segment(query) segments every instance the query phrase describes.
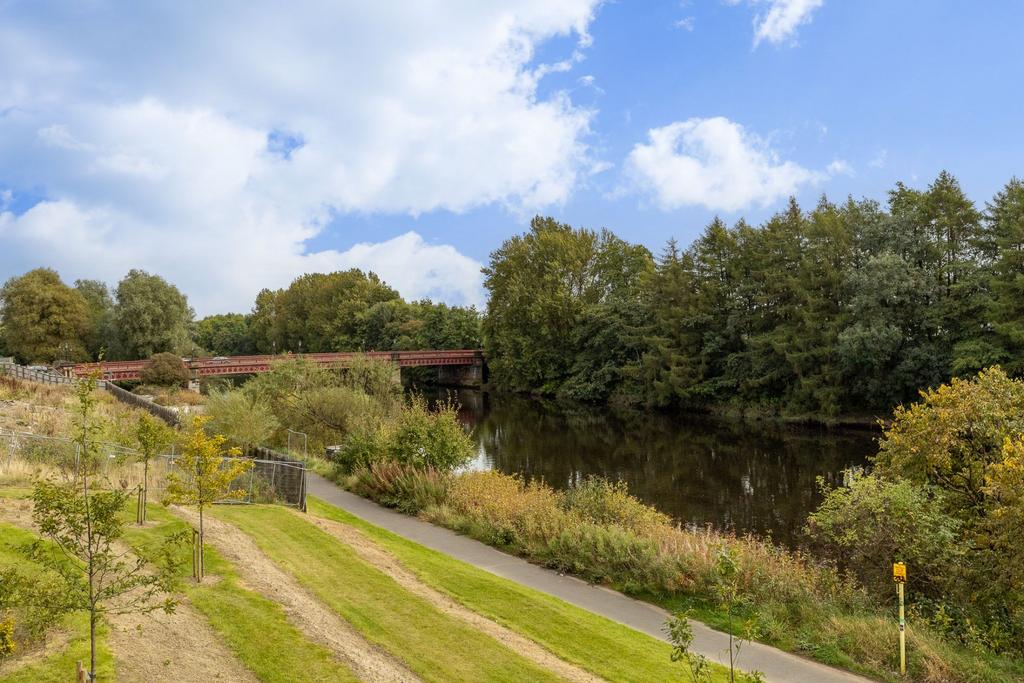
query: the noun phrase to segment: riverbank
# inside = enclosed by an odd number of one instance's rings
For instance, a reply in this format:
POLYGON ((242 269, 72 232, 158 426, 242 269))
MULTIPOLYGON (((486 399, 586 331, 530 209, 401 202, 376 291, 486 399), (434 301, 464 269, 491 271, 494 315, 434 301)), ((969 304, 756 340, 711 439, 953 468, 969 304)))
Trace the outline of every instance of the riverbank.
MULTIPOLYGON (((782 411, 776 407, 757 404, 741 404, 730 402, 709 405, 703 408, 646 408, 633 403, 615 402, 586 402, 563 398, 553 394, 530 392, 516 392, 488 382, 475 389, 495 396, 516 397, 552 403, 564 409, 594 409, 679 419, 717 419, 834 429, 862 429, 874 431, 890 423, 891 410, 878 413, 849 413, 837 415, 829 415, 817 413, 795 413, 782 411)), ((425 383, 419 388, 430 391, 457 391, 465 388, 425 383)))
MULTIPOLYGON (((491 469, 564 488, 593 475, 626 482, 632 494, 683 524, 768 537, 791 548, 800 547, 805 519, 821 502, 819 478, 831 486, 841 485, 844 469, 868 466, 870 456, 877 451, 876 432, 860 429, 838 429, 725 419, 704 415, 685 418, 633 411, 617 411, 585 405, 532 400, 518 396, 463 390, 451 395, 460 405, 459 418, 472 434, 475 457, 468 467, 482 470, 491 469)), ((450 397, 448 391, 433 395, 440 401, 450 397)))
MULTIPOLYGON (((889 596, 872 596, 826 565, 758 539, 714 532, 688 530, 668 523, 667 518, 613 487, 568 499, 551 489, 493 472, 466 473, 446 480, 442 475, 386 467, 341 480, 355 492, 526 559, 641 598, 669 609, 690 608, 702 619, 751 639, 883 680, 900 680, 893 647, 895 628, 886 605, 889 596)), ((909 680, 933 683, 948 682, 1024 680, 1024 662, 970 651, 942 638, 919 619, 909 629, 909 680)))
MULTIPOLYGON (((515 603, 524 586, 600 615, 660 640, 667 640, 663 627, 667 615, 665 611, 617 592, 609 591, 564 574, 551 571, 499 551, 475 540, 410 516, 400 514, 341 489, 330 481, 314 475, 310 478, 311 514, 338 519, 337 509, 350 513, 339 518, 354 526, 353 516, 367 522, 375 539, 386 544, 389 549, 407 554, 415 552, 410 541, 435 551, 445 562, 460 561, 508 580, 502 583, 502 598, 491 609, 497 609, 510 600, 515 603), (373 531, 371 525, 388 531, 373 531)), ((755 643, 745 645, 739 663, 741 669, 763 671, 769 681, 831 682, 862 681, 867 679, 755 643)), ((696 622, 694 626, 694 652, 705 654, 714 661, 727 665, 728 635, 696 622)), ((483 580, 476 576, 452 575, 435 574, 435 580, 444 582, 454 590, 466 591, 465 584, 483 580)))

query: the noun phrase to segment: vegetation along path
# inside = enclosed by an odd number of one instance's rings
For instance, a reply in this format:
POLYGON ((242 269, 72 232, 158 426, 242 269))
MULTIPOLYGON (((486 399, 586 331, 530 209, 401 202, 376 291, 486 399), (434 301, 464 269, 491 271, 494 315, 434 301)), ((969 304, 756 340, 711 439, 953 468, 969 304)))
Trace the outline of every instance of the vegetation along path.
MULTIPOLYGON (((662 627, 669 615, 662 609, 626 596, 535 565, 448 530, 388 509, 346 491, 325 479, 310 472, 308 486, 310 494, 384 529, 497 575, 546 593, 660 639, 667 639, 662 627)), ((744 644, 740 666, 745 669, 761 671, 769 682, 842 683, 868 680, 854 674, 811 661, 760 643, 744 644)), ((693 621, 694 638, 691 650, 719 663, 728 664, 728 635, 693 621)))

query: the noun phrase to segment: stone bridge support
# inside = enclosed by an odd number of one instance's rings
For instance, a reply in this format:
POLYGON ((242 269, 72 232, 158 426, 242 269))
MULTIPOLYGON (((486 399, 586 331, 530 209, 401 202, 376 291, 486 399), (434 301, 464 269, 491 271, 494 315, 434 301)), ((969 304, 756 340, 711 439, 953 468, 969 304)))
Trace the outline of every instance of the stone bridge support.
POLYGON ((448 366, 439 366, 438 371, 438 382, 440 386, 459 387, 470 387, 479 388, 484 382, 484 366, 482 362, 470 365, 448 366))

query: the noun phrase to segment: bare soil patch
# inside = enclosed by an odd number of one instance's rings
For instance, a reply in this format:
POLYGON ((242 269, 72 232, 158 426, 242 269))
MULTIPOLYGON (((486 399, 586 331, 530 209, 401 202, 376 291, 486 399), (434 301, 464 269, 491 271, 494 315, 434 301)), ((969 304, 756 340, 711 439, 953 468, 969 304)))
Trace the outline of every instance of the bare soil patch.
MULTIPOLYGON (((111 613, 104 615, 109 627, 108 643, 115 657, 118 680, 143 683, 218 680, 256 683, 256 678, 234 656, 219 639, 203 616, 199 614, 186 602, 179 602, 173 614, 155 612, 147 615, 131 614, 120 615, 111 613)), ((0 519, 25 529, 34 531, 31 518, 32 501, 0 498, 0 519)))
MULTIPOLYGON (((204 523, 206 540, 234 564, 244 586, 262 594, 280 604, 289 620, 310 639, 327 647, 340 659, 348 664, 360 679, 369 683, 400 682, 416 683, 420 679, 400 662, 385 651, 367 641, 349 624, 300 585, 295 578, 282 570, 262 552, 251 538, 232 524, 208 516, 204 523)), ((194 524, 198 524, 198 515, 192 511, 172 506, 174 513, 194 524)))
POLYGON ((534 641, 465 607, 447 595, 427 585, 402 565, 399 560, 354 528, 334 521, 312 516, 303 516, 333 537, 350 546, 360 557, 386 574, 406 589, 428 601, 439 610, 461 620, 497 640, 510 649, 540 666, 567 680, 576 683, 595 683, 603 680, 595 675, 561 659, 534 641))

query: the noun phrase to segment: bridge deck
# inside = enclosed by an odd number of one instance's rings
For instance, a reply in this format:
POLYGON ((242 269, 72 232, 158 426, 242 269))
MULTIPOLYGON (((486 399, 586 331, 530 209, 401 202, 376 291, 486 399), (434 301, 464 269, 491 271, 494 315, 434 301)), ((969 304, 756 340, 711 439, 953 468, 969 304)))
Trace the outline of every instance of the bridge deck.
MULTIPOLYGON (((355 352, 236 356, 208 358, 183 359, 194 377, 263 373, 269 371, 273 363, 282 360, 300 358, 314 362, 322 367, 333 368, 346 368, 357 358, 367 358, 395 363, 399 367, 448 366, 470 366, 483 364, 482 351, 471 349, 455 350, 432 350, 360 353, 355 352)), ((98 372, 101 379, 114 381, 125 380, 138 380, 142 369, 148 362, 147 360, 76 364, 70 367, 70 372, 79 377, 86 377, 98 372)))

